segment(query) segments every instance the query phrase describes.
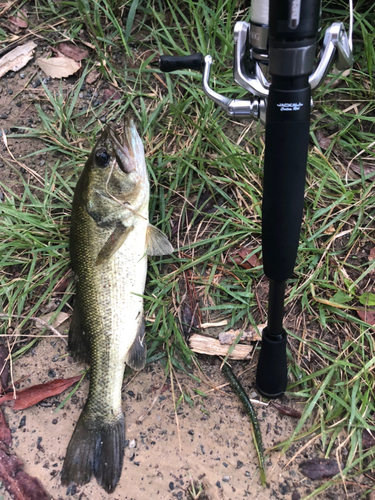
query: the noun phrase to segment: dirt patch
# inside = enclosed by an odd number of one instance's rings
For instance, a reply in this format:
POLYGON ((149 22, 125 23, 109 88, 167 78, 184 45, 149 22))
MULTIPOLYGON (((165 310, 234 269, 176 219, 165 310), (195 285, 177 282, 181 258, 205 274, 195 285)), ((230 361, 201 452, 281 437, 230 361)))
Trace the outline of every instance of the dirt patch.
MULTIPOLYGON (((123 406, 126 417, 126 434, 127 442, 124 468, 120 482, 113 495, 106 494, 93 479, 88 485, 64 487, 60 485, 60 473, 69 439, 87 396, 88 384, 86 379, 64 408, 56 412, 56 408, 67 394, 51 398, 32 408, 17 413, 7 408, 6 417, 12 432, 13 450, 25 463, 25 469, 30 475, 37 476, 54 498, 126 499, 139 500, 143 498, 177 499, 194 498, 192 483, 197 493, 201 487, 208 500, 222 499, 231 500, 248 497, 263 500, 271 498, 300 498, 309 491, 312 483, 298 472, 298 462, 307 455, 300 456, 284 470, 288 457, 279 458, 279 453, 271 453, 266 457, 267 475, 267 487, 263 488, 260 483, 256 452, 253 444, 249 420, 240 403, 229 387, 213 392, 204 384, 198 383, 186 375, 177 373, 177 383, 192 395, 195 389, 207 393, 206 397, 194 397, 194 407, 186 403, 178 405, 175 413, 171 384, 160 363, 154 363, 135 376, 131 374, 125 381, 123 389, 123 406)), ((16 380, 28 374, 21 387, 44 382, 53 378, 65 378, 78 374, 83 365, 71 361, 61 340, 43 339, 37 347, 15 364, 13 375, 16 380)), ((256 406, 266 449, 289 437, 296 422, 289 417, 283 416, 272 406, 256 406)), ((203 361, 203 369, 212 382, 218 386, 226 382, 219 369, 219 362, 210 363, 203 361)), ((240 378, 251 396, 257 396, 252 388, 254 374, 252 370, 240 378)), ((237 362, 236 371, 243 370, 243 365, 237 362)), ((284 397, 286 404, 296 404, 284 397)))

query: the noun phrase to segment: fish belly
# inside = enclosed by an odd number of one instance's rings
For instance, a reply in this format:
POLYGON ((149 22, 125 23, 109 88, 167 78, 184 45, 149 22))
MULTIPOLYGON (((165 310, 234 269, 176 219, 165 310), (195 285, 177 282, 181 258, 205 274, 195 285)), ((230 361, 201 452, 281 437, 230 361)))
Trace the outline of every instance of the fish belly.
POLYGON ((121 411, 121 388, 125 365, 125 358, 135 339, 143 319, 143 297, 147 272, 147 257, 145 253, 145 241, 147 224, 137 224, 122 246, 109 261, 100 266, 98 284, 99 288, 97 298, 99 306, 101 327, 97 334, 91 337, 91 370, 90 391, 88 403, 95 414, 100 407, 101 418, 110 419, 121 411))

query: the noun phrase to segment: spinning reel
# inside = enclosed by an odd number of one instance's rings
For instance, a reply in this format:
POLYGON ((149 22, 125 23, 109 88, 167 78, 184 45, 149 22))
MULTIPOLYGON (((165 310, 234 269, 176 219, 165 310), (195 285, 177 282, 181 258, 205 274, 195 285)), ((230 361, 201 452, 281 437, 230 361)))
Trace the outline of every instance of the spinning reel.
MULTIPOLYGON (((210 86, 211 69, 213 61, 211 55, 194 54, 187 56, 160 56, 159 69, 164 72, 170 72, 186 69, 191 69, 203 72, 202 86, 206 96, 226 111, 229 116, 237 118, 258 118, 264 125, 266 120, 266 109, 269 92, 270 82, 265 76, 271 59, 270 75, 273 69, 291 77, 300 75, 304 70, 304 64, 309 63, 309 68, 315 57, 315 41, 306 40, 306 44, 285 53, 279 48, 270 46, 269 33, 269 7, 268 0, 252 0, 252 18, 250 22, 239 21, 234 26, 234 50, 233 73, 235 82, 256 97, 250 100, 232 99, 215 92, 210 86), (278 61, 279 68, 272 68, 272 61, 278 61)), ((353 63, 352 48, 352 26, 353 18, 352 5, 350 5, 350 24, 348 36, 343 23, 339 22, 334 23, 326 29, 318 63, 315 69, 309 76, 309 83, 312 90, 319 87, 334 64, 339 71, 351 68, 353 63)), ((289 33, 294 31, 300 37, 304 35, 299 26, 301 18, 300 10, 303 2, 316 18, 311 23, 316 29, 316 34, 320 29, 320 20, 321 10, 319 1, 305 1, 299 0, 279 3, 288 4, 288 17, 289 33)))

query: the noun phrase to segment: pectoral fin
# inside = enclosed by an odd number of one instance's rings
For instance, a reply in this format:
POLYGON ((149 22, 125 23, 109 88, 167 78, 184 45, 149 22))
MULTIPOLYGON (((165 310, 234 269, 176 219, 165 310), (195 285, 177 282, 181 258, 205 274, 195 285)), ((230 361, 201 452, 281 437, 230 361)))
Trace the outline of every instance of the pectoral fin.
POLYGON ((173 247, 169 241, 164 233, 154 226, 149 224, 147 228, 146 237, 146 251, 147 255, 152 256, 160 256, 170 254, 174 251, 173 247))
POLYGON ((96 261, 96 265, 99 265, 110 259, 118 249, 122 246, 125 241, 127 237, 134 228, 134 226, 126 227, 121 224, 119 224, 114 230, 100 251, 97 257, 96 261))

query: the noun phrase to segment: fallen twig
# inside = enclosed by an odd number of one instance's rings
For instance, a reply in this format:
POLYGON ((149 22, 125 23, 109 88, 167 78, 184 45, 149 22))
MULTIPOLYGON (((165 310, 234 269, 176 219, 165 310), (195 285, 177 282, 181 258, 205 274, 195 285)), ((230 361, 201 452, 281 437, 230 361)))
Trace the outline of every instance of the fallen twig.
POLYGON ((236 344, 231 353, 230 351, 232 346, 225 345, 221 344, 219 340, 211 337, 205 336, 198 334, 194 334, 189 338, 190 347, 193 351, 202 354, 222 356, 224 357, 228 355, 229 350, 229 358, 238 360, 242 360, 249 359, 253 348, 251 345, 236 344))

